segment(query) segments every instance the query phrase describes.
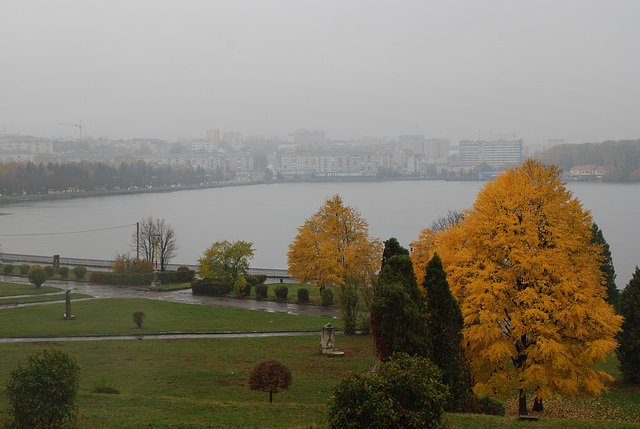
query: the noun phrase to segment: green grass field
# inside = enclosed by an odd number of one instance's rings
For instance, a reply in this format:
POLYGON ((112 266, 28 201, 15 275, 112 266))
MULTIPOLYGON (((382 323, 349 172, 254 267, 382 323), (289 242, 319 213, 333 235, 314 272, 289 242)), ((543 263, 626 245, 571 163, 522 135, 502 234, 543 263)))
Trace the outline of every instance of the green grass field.
MULTIPOLYGON (((366 371, 376 360, 371 336, 337 336, 336 347, 345 352, 345 358, 328 358, 318 354, 317 349, 320 337, 312 336, 211 339, 62 341, 27 343, 0 343, 0 424, 7 420, 7 400, 4 394, 4 386, 11 370, 29 354, 44 348, 59 348, 75 356, 82 368, 79 402, 79 428, 150 428, 233 427, 254 428, 325 427, 326 404, 333 388, 348 371, 366 371), (293 381, 289 389, 274 395, 274 402, 270 405, 267 393, 251 391, 247 384, 252 368, 264 360, 277 360, 292 369, 293 381), (119 394, 91 393, 96 385, 106 385, 119 389, 119 394)), ((129 334, 161 332, 263 331, 306 329, 318 329, 329 321, 339 327, 341 321, 324 318, 171 303, 144 299, 110 299, 72 302, 73 321, 63 320, 64 303, 58 303, 0 310, 0 336, 75 336, 93 334, 129 334), (135 326, 131 314, 138 309, 148 314, 141 330, 135 326)), ((445 428, 640 428, 640 389, 612 383, 610 392, 599 397, 575 400, 563 399, 546 401, 541 420, 534 422, 519 421, 515 415, 515 397, 506 401, 508 412, 506 417, 483 416, 464 414, 445 414, 445 428)), ((620 378, 615 357, 611 357, 601 367, 615 377, 620 378)))

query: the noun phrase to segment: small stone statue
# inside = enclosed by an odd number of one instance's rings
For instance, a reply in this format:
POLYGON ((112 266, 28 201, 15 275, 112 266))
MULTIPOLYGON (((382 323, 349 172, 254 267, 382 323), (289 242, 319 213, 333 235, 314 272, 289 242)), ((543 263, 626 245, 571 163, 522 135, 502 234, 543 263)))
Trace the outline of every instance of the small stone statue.
POLYGON ((331 324, 332 323, 328 323, 321 329, 321 340, 319 346, 319 352, 330 357, 339 356, 343 356, 344 352, 335 351, 334 347, 335 345, 335 330, 331 324))

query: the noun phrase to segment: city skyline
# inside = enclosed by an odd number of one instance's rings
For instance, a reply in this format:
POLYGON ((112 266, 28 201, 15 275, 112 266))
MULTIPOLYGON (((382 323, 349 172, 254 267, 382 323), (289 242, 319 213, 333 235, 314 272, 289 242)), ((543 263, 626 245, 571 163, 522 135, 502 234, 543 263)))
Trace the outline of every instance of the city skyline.
POLYGON ((325 130, 328 139, 345 140, 370 136, 391 138, 414 134, 452 140, 493 140, 515 136, 531 146, 550 140, 580 143, 640 138, 640 85, 639 28, 635 23, 640 3, 630 0, 583 2, 575 0, 525 3, 493 0, 481 3, 465 0, 451 2, 385 1, 321 2, 284 0, 223 2, 219 1, 98 2, 29 0, 0 3, 0 50, 4 67, 0 87, 0 131, 40 137, 78 136, 81 123, 83 135, 115 139, 156 138, 172 141, 182 138, 203 138, 209 128, 283 138, 298 128, 325 130))

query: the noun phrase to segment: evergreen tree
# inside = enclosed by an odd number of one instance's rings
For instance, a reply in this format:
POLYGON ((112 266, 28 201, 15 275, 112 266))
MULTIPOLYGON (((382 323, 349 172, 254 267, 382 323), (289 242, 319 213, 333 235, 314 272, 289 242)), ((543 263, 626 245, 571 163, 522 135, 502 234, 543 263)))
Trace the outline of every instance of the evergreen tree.
POLYGON ((418 287, 411 260, 407 252, 393 239, 385 242, 386 255, 388 256, 380 273, 371 313, 372 329, 376 351, 380 359, 386 361, 393 353, 398 352, 427 357, 429 353, 427 329, 426 307, 424 295, 418 287))
POLYGON ((606 301, 618 311, 619 296, 619 292, 615 283, 616 276, 609 245, 605 239, 602 231, 594 221, 592 228, 592 243, 597 244, 602 248, 602 263, 600 268, 606 280, 607 296, 606 301))
POLYGON ((640 269, 636 266, 635 271, 630 281, 620 295, 620 312, 624 319, 622 326, 622 331, 617 335, 618 342, 618 346, 616 350, 616 354, 620 363, 620 369, 626 382, 636 384, 640 384, 640 269))
POLYGON ((462 313, 456 299, 452 294, 439 256, 436 252, 427 265, 423 285, 427 298, 428 329, 431 342, 431 360, 441 369, 442 382, 449 387, 450 397, 445 408, 448 411, 469 411, 474 396, 472 392, 473 384, 461 344, 463 338, 462 331, 464 323, 462 313))

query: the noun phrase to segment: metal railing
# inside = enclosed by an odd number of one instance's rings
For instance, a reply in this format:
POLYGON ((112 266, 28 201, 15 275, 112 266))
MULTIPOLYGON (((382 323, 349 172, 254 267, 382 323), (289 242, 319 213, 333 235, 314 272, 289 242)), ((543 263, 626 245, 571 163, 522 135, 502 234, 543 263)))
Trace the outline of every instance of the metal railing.
MULTIPOLYGON (((53 265, 55 256, 44 256, 19 254, 0 252, 0 262, 4 264, 9 263, 16 265, 25 264, 30 264, 53 265)), ((115 260, 90 259, 86 258, 75 258, 58 256, 60 265, 72 268, 76 266, 83 266, 87 268, 100 268, 109 269, 115 260)), ((268 278, 285 279, 291 278, 284 269, 250 268, 249 275, 264 275, 268 278)), ((182 264, 168 264, 167 267, 170 270, 175 270, 181 266, 185 266, 193 270, 197 271, 198 265, 182 264)))

